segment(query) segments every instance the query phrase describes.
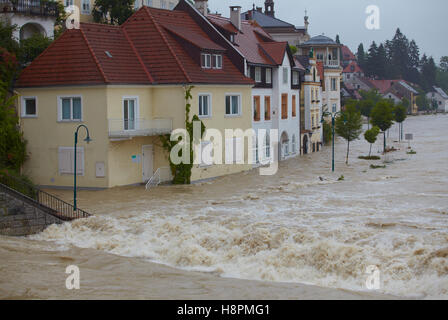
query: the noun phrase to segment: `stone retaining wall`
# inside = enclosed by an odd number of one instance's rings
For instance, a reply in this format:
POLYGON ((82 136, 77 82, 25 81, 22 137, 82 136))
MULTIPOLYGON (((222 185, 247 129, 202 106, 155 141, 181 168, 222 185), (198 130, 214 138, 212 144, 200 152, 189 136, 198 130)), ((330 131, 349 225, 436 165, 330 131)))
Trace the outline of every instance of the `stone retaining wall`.
POLYGON ((61 224, 63 221, 39 208, 32 205, 3 192, 0 192, 0 234, 11 236, 23 236, 38 233, 42 231, 51 224, 61 224))

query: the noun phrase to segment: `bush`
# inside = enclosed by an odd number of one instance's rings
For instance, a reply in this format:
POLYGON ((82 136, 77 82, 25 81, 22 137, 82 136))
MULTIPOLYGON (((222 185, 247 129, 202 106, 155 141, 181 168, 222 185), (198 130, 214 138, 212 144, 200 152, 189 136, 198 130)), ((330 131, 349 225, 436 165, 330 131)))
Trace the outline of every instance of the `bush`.
POLYGON ((384 165, 380 166, 382 165, 372 165, 371 163, 370 168, 372 169, 376 169, 383 168, 383 169, 387 167, 384 165))
POLYGON ((2 169, 0 172, 0 183, 1 183, 33 199, 36 199, 37 194, 36 191, 36 187, 28 177, 17 172, 13 170, 2 169))

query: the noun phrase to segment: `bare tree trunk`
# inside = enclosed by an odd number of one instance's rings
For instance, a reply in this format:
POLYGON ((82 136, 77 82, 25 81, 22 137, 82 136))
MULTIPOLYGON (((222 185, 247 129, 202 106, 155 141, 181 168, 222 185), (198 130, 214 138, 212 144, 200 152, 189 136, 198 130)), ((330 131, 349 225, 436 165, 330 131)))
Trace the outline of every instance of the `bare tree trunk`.
POLYGON ((346 159, 346 163, 348 166, 349 154, 349 150, 350 140, 346 140, 348 141, 347 152, 346 159))
POLYGON ((369 155, 370 158, 371 154, 372 144, 370 144, 369 155))

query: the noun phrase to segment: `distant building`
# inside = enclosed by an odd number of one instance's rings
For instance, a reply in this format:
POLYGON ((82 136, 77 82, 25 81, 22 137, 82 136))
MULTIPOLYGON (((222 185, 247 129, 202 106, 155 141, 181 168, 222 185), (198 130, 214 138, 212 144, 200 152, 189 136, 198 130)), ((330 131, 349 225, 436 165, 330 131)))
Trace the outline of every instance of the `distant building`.
POLYGON ((355 81, 355 78, 360 78, 364 77, 364 72, 359 66, 356 61, 351 61, 344 69, 342 72, 343 80, 345 82, 351 82, 355 81))
POLYGON ((341 51, 341 57, 342 65, 344 68, 348 66, 349 64, 353 62, 357 62, 356 56, 353 53, 347 46, 343 45, 342 44, 341 51))
POLYGON ((0 21, 10 25, 17 25, 17 29, 13 33, 13 37, 18 41, 26 39, 30 37, 34 34, 38 33, 51 38, 54 36, 54 24, 58 15, 57 4, 52 2, 36 0, 22 1, 0 0, 0 21))
POLYGON ((253 9, 246 12, 242 13, 242 20, 254 20, 263 28, 265 32, 269 33, 274 40, 282 42, 288 42, 289 44, 297 47, 310 39, 308 32, 308 27, 309 25, 308 18, 305 14, 304 21, 304 26, 296 26, 275 17, 275 11, 274 9, 275 5, 273 0, 265 0, 265 11, 260 7, 253 7, 253 9))
POLYGON ((143 6, 147 6, 156 8, 163 9, 173 10, 176 5, 178 4, 179 0, 136 0, 134 6, 136 10, 143 6))
POLYGON ((431 91, 431 92, 427 93, 427 98, 433 102, 437 102, 437 111, 440 112, 448 112, 448 95, 441 88, 434 86, 431 91))
POLYGON ((341 110, 341 81, 342 71, 340 55, 340 45, 330 38, 323 35, 319 35, 312 38, 308 41, 300 45, 298 51, 299 55, 303 55, 314 56, 316 59, 316 66, 323 81, 322 84, 322 99, 323 109, 332 112, 336 112, 341 110), (313 55, 309 53, 313 51, 313 55))

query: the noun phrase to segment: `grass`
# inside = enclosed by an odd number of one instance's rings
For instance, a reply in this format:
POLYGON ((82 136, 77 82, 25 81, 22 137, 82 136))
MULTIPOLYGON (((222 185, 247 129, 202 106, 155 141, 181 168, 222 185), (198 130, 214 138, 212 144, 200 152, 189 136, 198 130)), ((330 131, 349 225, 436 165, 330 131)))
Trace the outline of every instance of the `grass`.
POLYGON ((367 160, 379 160, 382 158, 378 156, 359 156, 358 159, 367 160))
POLYGON ((411 150, 407 152, 407 154, 412 155, 417 154, 417 152, 413 150, 411 150))
POLYGON ((375 169, 384 168, 382 169, 386 168, 386 165, 372 165, 371 163, 370 167, 371 169, 375 169))

